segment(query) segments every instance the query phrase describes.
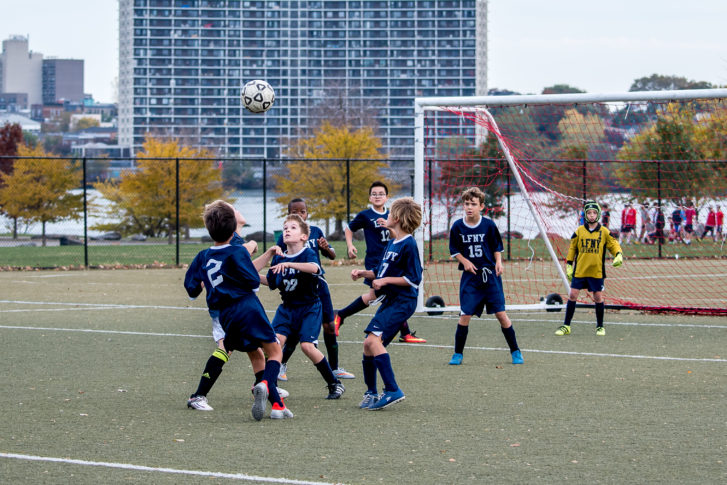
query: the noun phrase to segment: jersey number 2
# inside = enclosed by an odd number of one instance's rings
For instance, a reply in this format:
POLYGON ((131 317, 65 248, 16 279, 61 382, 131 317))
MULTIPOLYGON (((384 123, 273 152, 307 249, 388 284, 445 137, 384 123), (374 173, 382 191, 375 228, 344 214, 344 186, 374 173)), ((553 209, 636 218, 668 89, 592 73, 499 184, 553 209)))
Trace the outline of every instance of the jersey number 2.
POLYGON ((207 271, 207 275, 212 287, 215 287, 224 281, 222 275, 215 276, 214 278, 214 274, 220 270, 222 262, 214 259, 210 259, 207 264, 208 269, 207 271))

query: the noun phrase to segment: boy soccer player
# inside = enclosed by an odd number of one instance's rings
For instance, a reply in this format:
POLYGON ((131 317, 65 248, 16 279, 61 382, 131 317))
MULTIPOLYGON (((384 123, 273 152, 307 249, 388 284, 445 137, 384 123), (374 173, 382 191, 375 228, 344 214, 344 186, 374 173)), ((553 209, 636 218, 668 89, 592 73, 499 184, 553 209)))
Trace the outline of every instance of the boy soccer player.
MULTIPOLYGON (((219 377, 232 352, 228 352, 224 346, 225 333, 219 321, 219 312, 215 310, 208 310, 212 321, 212 335, 217 347, 207 361, 197 389, 187 401, 188 408, 205 411, 211 411, 214 409, 208 404, 207 395, 219 377)), ((250 360, 255 378, 253 387, 263 379, 265 363, 265 357, 261 347, 247 353, 250 360)), ((237 228, 229 244, 233 246, 244 246, 250 255, 257 251, 257 244, 254 240, 245 243, 239 233, 245 222, 244 217, 235 209, 237 228)), ((262 267, 271 259, 263 254, 261 262, 253 261, 254 265, 262 267)), ((282 399, 288 398, 288 393, 283 389, 277 388, 282 399)))
POLYGON ((596 336, 605 336, 605 330, 603 326, 604 308, 603 294, 605 274, 605 251, 607 250, 614 256, 613 267, 620 267, 623 263, 622 249, 618 241, 610 235, 610 232, 599 224, 600 207, 594 200, 587 200, 584 205, 587 223, 578 227, 572 236, 566 263, 566 274, 571 283, 564 324, 556 330, 555 335, 560 336, 571 334, 570 324, 575 311, 577 298, 581 289, 586 289, 593 293, 597 323, 596 336))
MULTIPOLYGON (((369 198, 372 208, 361 211, 354 218, 345 230, 345 235, 348 251, 348 255, 351 260, 357 256, 357 249, 353 244, 353 232, 363 228, 366 244, 366 253, 364 263, 365 269, 373 271, 379 264, 389 241, 391 237, 389 230, 386 226, 386 220, 389 213, 385 206, 388 199, 388 188, 383 182, 374 181, 369 188, 369 198)), ((336 312, 335 321, 335 332, 338 336, 340 327, 346 318, 366 308, 376 298, 373 289, 358 298, 346 307, 336 312)), ((415 336, 416 332, 411 332, 406 321, 401 330, 400 342, 411 343, 426 343, 426 339, 415 336)), ((371 280, 364 278, 364 283, 371 288, 371 280)))
POLYGON ((265 258, 258 258, 253 263, 246 248, 229 245, 237 226, 235 210, 229 203, 219 200, 205 206, 204 223, 215 244, 197 254, 186 273, 184 285, 190 298, 196 298, 202 292, 203 284, 207 294, 207 303, 209 310, 219 312, 219 321, 225 333, 225 345, 228 350, 251 352, 261 347, 268 357, 264 370, 262 381, 254 386, 253 419, 262 420, 266 407, 266 401, 270 401, 273 407, 270 417, 276 419, 293 417, 278 394, 276 385, 282 351, 264 310, 255 293, 259 287, 260 279, 258 272, 279 248, 274 246, 265 252, 265 258))
POLYGON ((282 300, 273 320, 273 327, 282 346, 289 337, 299 342, 304 353, 314 364, 328 385, 328 399, 339 399, 345 390, 342 384, 334 375, 330 365, 323 354, 316 347, 322 324, 322 309, 318 287, 321 271, 317 255, 306 244, 309 238, 309 227, 298 215, 292 214, 287 216, 283 228, 283 241, 288 248, 284 254, 274 256, 271 266, 263 282, 268 284, 271 290, 279 289, 282 300))
MULTIPOLYGON (((323 275, 324 271, 321 264, 319 253, 334 261, 336 257, 334 249, 330 246, 321 229, 309 224, 309 235, 305 245, 312 250, 316 258, 316 262, 320 268, 320 273, 318 283, 319 296, 322 306, 323 335, 329 362, 335 376, 340 379, 351 379, 355 378, 354 374, 348 372, 339 365, 339 351, 334 324, 334 314, 329 287, 323 275)), ((287 363, 295 350, 297 343, 297 339, 291 338, 283 348, 283 356, 279 380, 287 381, 287 363)), ((298 215, 303 221, 307 221, 308 214, 306 202, 298 197, 288 202, 288 215, 298 215)), ((284 252, 287 248, 282 236, 278 238, 277 244, 284 252)))
POLYGON ((382 301, 375 315, 365 330, 366 335, 363 346, 363 358, 362 363, 364 380, 367 388, 359 407, 363 409, 379 410, 401 401, 406 397, 398 386, 386 347, 400 330, 401 326, 412 316, 416 308, 418 291, 422 276, 422 269, 417 246, 412 234, 421 224, 422 211, 420 206, 411 198, 402 198, 393 203, 385 224, 398 238, 389 242, 376 270, 353 270, 352 279, 365 278, 371 280, 371 286, 382 301), (377 395, 377 370, 381 375, 384 385, 383 394, 377 395))
POLYGON ((505 310, 505 300, 501 277, 503 271, 502 256, 503 246, 500 233, 493 221, 481 215, 484 208, 485 195, 478 187, 472 187, 465 190, 462 195, 465 217, 456 221, 452 226, 449 243, 451 256, 459 262, 459 269, 463 271, 460 282, 460 305, 461 311, 455 335, 454 352, 449 365, 461 365, 471 318, 474 315, 480 317, 484 308, 488 314, 494 314, 501 326, 501 330, 509 347, 513 364, 523 364, 523 359, 512 324, 505 310))

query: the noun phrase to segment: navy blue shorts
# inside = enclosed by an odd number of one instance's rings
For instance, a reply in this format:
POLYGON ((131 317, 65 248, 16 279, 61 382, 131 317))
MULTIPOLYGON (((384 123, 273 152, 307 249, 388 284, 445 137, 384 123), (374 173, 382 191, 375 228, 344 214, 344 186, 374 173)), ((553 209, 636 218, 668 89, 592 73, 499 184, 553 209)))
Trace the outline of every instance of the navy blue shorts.
POLYGON ((381 339, 386 347, 398 332, 403 324, 413 315, 417 305, 417 299, 411 297, 386 295, 375 315, 366 328, 364 333, 381 333, 381 339))
POLYGON ((598 292, 603 291, 604 287, 604 278, 600 278, 582 277, 584 278, 573 277, 571 283, 571 289, 576 289, 580 290, 585 289, 592 292, 598 292))
POLYGON ((219 313, 220 323, 225 332, 225 349, 234 350, 245 352, 253 351, 262 346, 262 343, 270 343, 278 341, 275 333, 257 296, 252 295, 241 300, 232 306, 222 309, 219 313))
POLYGON ((459 298, 460 302, 461 315, 473 315, 480 317, 485 308, 487 314, 494 314, 505 310, 505 300, 501 277, 485 271, 486 277, 486 282, 481 269, 476 275, 469 272, 463 272, 461 277, 459 298))
POLYGON ((317 344, 322 325, 321 312, 322 305, 319 300, 313 303, 305 305, 289 306, 281 304, 278 308, 274 317, 272 325, 276 333, 284 336, 287 338, 293 338, 300 342, 307 342, 317 344))
POLYGON ((322 322, 325 323, 334 322, 334 311, 333 307, 329 288, 327 282, 321 278, 322 281, 319 282, 318 290, 319 297, 322 307, 322 322))

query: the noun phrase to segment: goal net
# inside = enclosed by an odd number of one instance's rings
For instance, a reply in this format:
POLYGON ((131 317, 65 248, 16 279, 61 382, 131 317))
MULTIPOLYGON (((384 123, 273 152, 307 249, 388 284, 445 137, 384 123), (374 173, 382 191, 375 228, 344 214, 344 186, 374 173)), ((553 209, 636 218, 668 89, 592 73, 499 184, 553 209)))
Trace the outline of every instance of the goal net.
MULTIPOLYGON (((485 214, 496 223, 503 238, 504 286, 508 309, 540 307, 553 310, 567 298, 568 282, 563 271, 572 233, 583 221, 582 207, 585 200, 594 199, 603 207, 602 221, 620 241, 626 261, 621 268, 611 268, 611 255, 606 258, 606 306, 651 311, 727 314, 727 294, 723 289, 727 276, 727 256, 723 215, 727 210, 727 89, 647 92, 602 95, 578 94, 531 96, 496 96, 465 98, 420 98, 416 99, 415 197, 425 208, 423 228, 418 235, 425 270, 419 310, 441 305, 446 310, 457 310, 460 272, 449 254, 448 241, 450 225, 463 214, 460 195, 465 188, 479 186, 487 196, 485 214)), ((581 291, 580 304, 593 304, 592 295, 581 291)))

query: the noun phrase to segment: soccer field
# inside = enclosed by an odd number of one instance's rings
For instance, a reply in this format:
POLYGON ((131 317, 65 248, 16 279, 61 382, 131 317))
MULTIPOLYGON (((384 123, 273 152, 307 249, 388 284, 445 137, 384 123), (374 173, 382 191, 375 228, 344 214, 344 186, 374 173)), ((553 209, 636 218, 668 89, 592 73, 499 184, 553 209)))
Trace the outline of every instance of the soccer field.
MULTIPOLYGON (((606 312, 607 337, 595 337, 593 312, 578 309, 570 337, 554 337, 553 332, 562 322, 563 313, 511 313, 526 365, 513 366, 495 318, 473 319, 462 367, 450 366, 456 315, 416 315, 409 324, 428 344, 392 344, 388 350, 406 401, 376 413, 357 409, 365 388, 361 376, 362 332, 371 316, 371 311, 347 319, 339 337, 341 365, 358 377, 344 382, 347 391, 339 401, 325 401, 326 387, 318 372, 298 349, 289 365, 287 403, 295 419, 254 421, 250 414, 252 374, 247 357, 235 352, 208 397, 214 412, 191 411, 185 405, 214 346, 203 298, 190 303, 182 286, 184 269, 0 272, 0 337, 3 409, 0 425, 0 475, 2 483, 111 483, 145 481, 149 483, 295 483, 400 484, 501 483, 725 483, 727 474, 727 318, 606 312)), ((363 292, 364 286, 347 278, 351 267, 326 266, 335 308, 341 307, 363 292)), ((271 317, 279 301, 278 294, 262 288, 259 295, 271 317)))

